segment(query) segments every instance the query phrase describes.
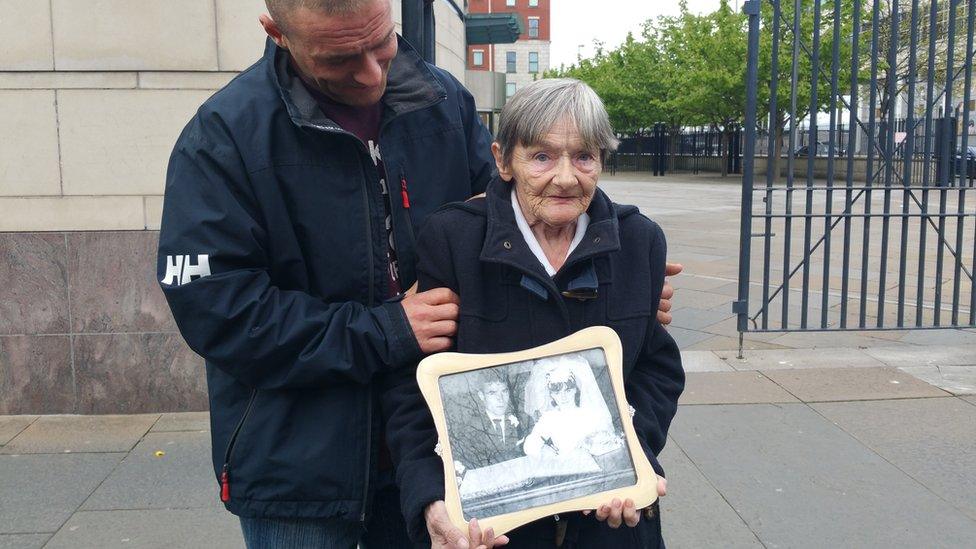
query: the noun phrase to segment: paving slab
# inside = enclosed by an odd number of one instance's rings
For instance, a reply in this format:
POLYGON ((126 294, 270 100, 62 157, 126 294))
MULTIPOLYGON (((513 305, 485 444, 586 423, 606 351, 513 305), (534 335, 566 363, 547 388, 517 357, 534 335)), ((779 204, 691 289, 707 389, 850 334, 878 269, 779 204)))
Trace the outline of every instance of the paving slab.
POLYGON ((700 309, 692 307, 681 307, 673 309, 671 313, 673 318, 671 326, 695 330, 700 330, 704 328, 718 323, 731 317, 731 313, 727 311, 723 312, 705 309, 700 309))
POLYGON ((740 404, 798 402, 796 398, 758 372, 704 372, 687 374, 685 388, 679 400, 679 404, 686 405, 709 404, 740 404))
POLYGON ((847 332, 843 331, 825 332, 801 332, 797 331, 783 334, 770 342, 794 348, 837 348, 841 347, 848 348, 867 348, 880 345, 889 346, 897 346, 898 342, 885 338, 877 337, 864 332, 847 332))
POLYGON ((686 349, 698 343, 709 339, 715 337, 713 334, 703 332, 695 330, 687 329, 675 326, 669 326, 667 330, 677 344, 680 349, 686 349))
POLYGON ((51 536, 50 534, 0 534, 0 549, 41 549, 51 536))
POLYGON ((0 455, 0 533, 40 533, 56 531, 108 475, 125 455, 120 453, 114 454, 102 454, 44 455, 0 455))
POLYGON ((222 508, 211 462, 210 432, 163 432, 148 434, 128 455, 82 506, 81 510, 192 508, 222 508), (156 452, 164 452, 160 457, 156 452))
POLYGON ((126 452, 133 448, 138 441, 149 429, 158 418, 159 414, 145 414, 143 415, 85 416, 44 416, 39 418, 3 447, 0 452, 6 454, 55 453, 96 452, 126 452))
POLYGON ((673 287, 677 289, 689 289, 706 291, 725 286, 734 281, 723 278, 712 277, 705 275, 682 272, 682 273, 669 279, 673 287))
POLYGON ((976 419, 976 408, 958 399, 948 398, 855 402, 821 403, 811 405, 816 410, 900 469, 971 517, 976 521, 976 419))
POLYGON ((745 353, 743 360, 733 356, 727 361, 735 370, 769 370, 819 368, 840 368, 881 367, 885 365, 880 361, 858 349, 838 348, 826 348, 817 350, 803 349, 773 350, 758 350, 745 353))
POLYGON ((976 366, 939 366, 932 365, 924 366, 903 367, 899 369, 921 380, 955 395, 976 395, 976 366))
POLYGON ((675 441, 767 547, 970 547, 976 531, 976 522, 908 476, 804 404, 764 405, 683 407, 678 413, 670 431, 675 441))
POLYGON ((116 547, 147 549, 164 549, 197 547, 211 549, 239 549, 244 547, 239 520, 233 515, 223 509, 203 510, 139 510, 78 512, 58 531, 47 545, 47 549, 103 548, 116 547))
POLYGON ((673 440, 669 441, 659 458, 668 476, 668 495, 661 499, 662 532, 668 547, 677 549, 706 547, 741 548, 762 547, 754 534, 673 440))
POLYGON ((159 419, 151 428, 149 432, 193 431, 201 431, 210 429, 210 419, 209 412, 184 412, 182 413, 165 413, 161 415, 159 419))
POLYGON ((731 299, 729 296, 698 290, 680 288, 675 290, 675 295, 673 299, 673 303, 682 307, 689 307, 701 309, 710 309, 724 305, 727 309, 728 314, 731 310, 731 299))
POLYGON ((949 394, 897 369, 885 368, 855 368, 851 369, 837 368, 781 370, 765 370, 761 372, 774 382, 805 402, 864 400, 937 397, 945 397, 949 394))
POLYGON ((941 329, 939 330, 913 330, 908 332, 902 341, 921 345, 951 345, 955 346, 965 344, 976 345, 976 334, 958 329, 941 329))
POLYGON ((951 346, 937 345, 930 346, 892 347, 867 347, 864 351, 891 367, 909 367, 927 365, 939 366, 948 365, 969 365, 976 364, 976 346, 961 346, 957 345, 951 346))
MULTIPOLYGON (((738 339, 735 337, 717 335, 693 345, 683 348, 689 350, 710 350, 718 352, 721 351, 727 353, 731 356, 735 356, 738 349, 738 339)), ((743 347, 745 351, 765 349, 785 349, 790 347, 782 345, 769 343, 758 339, 753 339, 748 337, 744 340, 743 347)), ((720 358, 726 355, 719 354, 720 358)))
POLYGON ((0 416, 0 446, 4 445, 29 426, 39 416, 18 415, 13 416, 0 416))
POLYGON ((686 373, 688 372, 733 371, 732 367, 726 362, 710 351, 682 351, 681 354, 682 365, 686 373))

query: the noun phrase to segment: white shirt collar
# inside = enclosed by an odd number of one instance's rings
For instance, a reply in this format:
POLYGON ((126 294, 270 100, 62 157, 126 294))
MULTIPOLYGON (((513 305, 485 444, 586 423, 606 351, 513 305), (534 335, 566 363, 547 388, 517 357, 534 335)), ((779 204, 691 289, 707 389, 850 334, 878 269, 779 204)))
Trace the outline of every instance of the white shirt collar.
MULTIPOLYGON (((523 214, 521 210, 513 183, 513 187, 511 193, 511 201, 515 217, 516 223, 528 247, 539 261, 550 277, 555 275, 557 271, 549 262, 523 214)), ((577 220, 575 234, 567 252, 566 259, 570 255, 583 239, 589 222, 589 215, 584 211, 577 220)))

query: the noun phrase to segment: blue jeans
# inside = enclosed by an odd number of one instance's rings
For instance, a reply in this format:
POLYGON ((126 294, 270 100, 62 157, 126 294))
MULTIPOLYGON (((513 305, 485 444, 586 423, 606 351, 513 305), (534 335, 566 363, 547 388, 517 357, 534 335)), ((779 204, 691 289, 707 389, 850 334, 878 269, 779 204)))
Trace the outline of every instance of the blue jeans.
POLYGON ((240 518, 243 536, 248 549, 356 549, 357 543, 361 549, 406 549, 414 546, 407 536, 405 523, 400 510, 399 491, 392 482, 392 475, 381 474, 381 487, 374 495, 365 532, 361 523, 336 519, 240 518))
POLYGON ((248 518, 240 517, 245 546, 250 549, 355 549, 363 530, 358 523, 334 519, 248 518))

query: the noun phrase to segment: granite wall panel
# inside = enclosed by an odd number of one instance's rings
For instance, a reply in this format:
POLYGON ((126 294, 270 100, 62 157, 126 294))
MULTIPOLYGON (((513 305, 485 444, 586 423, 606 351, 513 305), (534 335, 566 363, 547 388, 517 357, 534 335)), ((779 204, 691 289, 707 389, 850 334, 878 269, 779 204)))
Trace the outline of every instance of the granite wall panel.
POLYGON ((63 234, 52 233, 0 233, 0 286, 0 334, 67 334, 69 329, 69 319, 65 238, 63 234))
POLYGON ((78 413, 85 414, 169 412, 186 411, 204 411, 208 408, 204 362, 187 347, 179 334, 130 334, 82 335, 75 336, 74 355, 76 380, 78 391, 78 413))
POLYGON ((71 305, 72 333, 173 332, 177 329, 168 306, 155 278, 156 252, 158 233, 154 231, 133 231, 129 232, 81 232, 68 234, 67 261, 70 278, 69 290, 71 305))
POLYGON ((75 412, 75 396, 71 360, 71 339, 68 335, 21 336, 0 336, 0 415, 17 414, 58 414, 75 412))

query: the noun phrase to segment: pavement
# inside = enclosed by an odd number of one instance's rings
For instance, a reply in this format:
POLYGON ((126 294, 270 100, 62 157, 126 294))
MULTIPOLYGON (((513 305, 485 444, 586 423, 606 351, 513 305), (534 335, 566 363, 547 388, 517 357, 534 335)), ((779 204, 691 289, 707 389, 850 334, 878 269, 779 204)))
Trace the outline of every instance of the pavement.
MULTIPOLYGON (((731 302, 736 294, 739 186, 735 178, 673 176, 658 182, 626 176, 601 180, 601 186, 618 201, 634 203, 664 227, 669 239, 669 258, 685 263, 686 271, 672 282, 677 289, 674 322, 669 329, 680 345, 688 379, 661 461, 669 476, 669 494, 662 501, 663 528, 669 548, 728 547, 972 547, 976 538, 976 329, 906 331, 746 333, 743 358, 739 359, 731 302)), ((0 416, 0 548, 202 548, 243 546, 237 520, 221 507, 211 466, 208 413, 107 416, 0 416)))

